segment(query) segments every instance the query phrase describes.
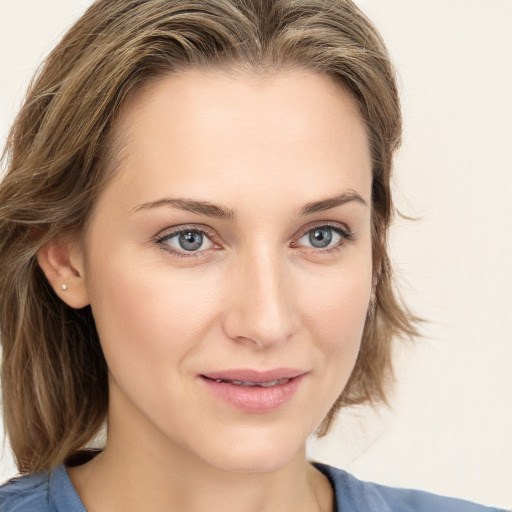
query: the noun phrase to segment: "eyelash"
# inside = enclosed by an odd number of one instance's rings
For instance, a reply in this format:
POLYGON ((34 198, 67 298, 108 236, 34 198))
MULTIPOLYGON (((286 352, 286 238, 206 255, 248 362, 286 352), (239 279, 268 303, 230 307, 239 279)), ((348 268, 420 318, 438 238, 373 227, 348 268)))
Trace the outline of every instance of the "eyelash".
MULTIPOLYGON (((180 258, 196 258, 203 257, 203 253, 211 249, 196 251, 191 251, 188 253, 176 250, 172 248, 165 242, 182 233, 189 232, 197 233, 208 238, 214 245, 218 245, 212 240, 215 234, 209 230, 195 226, 186 226, 166 233, 162 236, 158 235, 154 240, 161 250, 174 256, 180 258)), ((329 228, 342 238, 336 245, 324 249, 316 248, 311 248, 315 252, 325 254, 333 253, 342 250, 346 245, 354 240, 354 234, 347 228, 340 227, 340 225, 327 222, 306 229, 295 241, 299 240, 312 231, 323 228, 329 228)))
POLYGON ((196 226, 186 226, 166 233, 162 236, 158 236, 155 240, 155 243, 158 244, 159 248, 166 253, 169 253, 178 258, 196 258, 203 257, 202 253, 208 250, 190 252, 188 253, 176 250, 172 248, 167 244, 165 242, 177 235, 187 232, 199 233, 211 240, 214 238, 214 234, 204 228, 199 228, 196 226))

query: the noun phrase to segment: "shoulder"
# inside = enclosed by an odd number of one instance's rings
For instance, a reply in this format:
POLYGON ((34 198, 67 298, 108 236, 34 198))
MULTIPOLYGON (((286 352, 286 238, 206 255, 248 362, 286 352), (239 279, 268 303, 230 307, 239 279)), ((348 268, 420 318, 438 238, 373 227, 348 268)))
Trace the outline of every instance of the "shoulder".
POLYGON ((314 465, 328 477, 334 489, 336 497, 337 510, 347 510, 354 512, 430 512, 434 511, 439 512, 506 512, 496 508, 491 508, 458 499, 445 497, 430 493, 421 491, 389 487, 359 480, 342 470, 323 464, 315 463, 314 465))
POLYGON ((84 507, 69 477, 65 465, 59 465, 52 472, 38 473, 13 479, 0 487, 0 512, 86 512, 84 507))
POLYGON ((0 487, 0 512, 49 512, 54 510, 50 508, 49 497, 49 475, 44 473, 39 473, 12 479, 0 487))

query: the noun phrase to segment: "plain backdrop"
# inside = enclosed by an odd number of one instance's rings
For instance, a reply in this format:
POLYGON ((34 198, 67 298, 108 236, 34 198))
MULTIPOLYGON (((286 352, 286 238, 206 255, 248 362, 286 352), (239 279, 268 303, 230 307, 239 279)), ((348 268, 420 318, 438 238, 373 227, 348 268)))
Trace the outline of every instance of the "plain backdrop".
MULTIPOLYGON (((397 385, 390 409, 349 411, 341 415, 332 433, 320 442, 310 441, 309 456, 344 468, 360 478, 397 486, 420 488, 507 508, 512 507, 512 212, 512 0, 359 0, 359 4, 380 29, 399 71, 405 120, 404 143, 396 161, 395 200, 402 213, 420 218, 414 222, 398 219, 392 233, 392 256, 402 293, 413 310, 429 320, 423 329, 424 338, 413 344, 400 345, 397 351, 397 385)), ((0 0, 0 141, 2 145, 31 76, 41 60, 91 2, 87 0, 0 0)), ((7 443, 0 458, 0 482, 16 473, 7 443)))

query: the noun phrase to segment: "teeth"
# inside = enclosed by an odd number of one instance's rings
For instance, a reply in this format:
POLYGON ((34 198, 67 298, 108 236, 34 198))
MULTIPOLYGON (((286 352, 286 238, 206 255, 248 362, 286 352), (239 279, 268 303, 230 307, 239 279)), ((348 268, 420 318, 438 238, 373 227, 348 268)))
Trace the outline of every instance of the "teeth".
POLYGON ((276 380, 269 382, 259 384, 263 387, 269 387, 282 384, 289 381, 289 379, 276 379, 276 380))
POLYGON ((287 382, 291 379, 284 378, 286 379, 276 379, 272 381, 268 382, 260 382, 244 381, 234 380, 230 381, 230 380, 217 379, 216 382, 220 382, 229 383, 239 386, 252 387, 270 387, 282 384, 287 382))

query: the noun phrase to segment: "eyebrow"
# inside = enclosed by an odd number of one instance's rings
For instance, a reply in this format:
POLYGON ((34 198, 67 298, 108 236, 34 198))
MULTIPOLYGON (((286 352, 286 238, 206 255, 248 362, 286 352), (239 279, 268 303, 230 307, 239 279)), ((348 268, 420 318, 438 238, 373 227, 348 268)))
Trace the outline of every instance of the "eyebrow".
POLYGON ((348 191, 336 196, 322 200, 308 203, 299 210, 299 216, 305 216, 332 209, 350 202, 356 202, 365 206, 367 206, 367 202, 356 192, 352 190, 348 190, 348 191))
POLYGON ((235 219, 235 213, 233 210, 223 206, 219 206, 206 201, 202 201, 180 198, 165 198, 159 200, 142 204, 134 208, 132 212, 136 212, 140 210, 160 207, 164 206, 171 207, 181 210, 197 214, 224 219, 231 220, 235 219))
MULTIPOLYGON (((200 201, 182 198, 163 198, 163 199, 141 204, 134 208, 132 212, 161 207, 172 207, 181 210, 201 215, 229 220, 233 220, 237 217, 235 211, 227 207, 213 204, 207 201, 200 201)), ((308 203, 301 207, 298 212, 298 216, 303 217, 316 213, 332 209, 350 202, 356 202, 367 207, 367 202, 358 194, 352 190, 348 191, 333 197, 308 203)))

